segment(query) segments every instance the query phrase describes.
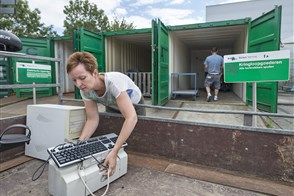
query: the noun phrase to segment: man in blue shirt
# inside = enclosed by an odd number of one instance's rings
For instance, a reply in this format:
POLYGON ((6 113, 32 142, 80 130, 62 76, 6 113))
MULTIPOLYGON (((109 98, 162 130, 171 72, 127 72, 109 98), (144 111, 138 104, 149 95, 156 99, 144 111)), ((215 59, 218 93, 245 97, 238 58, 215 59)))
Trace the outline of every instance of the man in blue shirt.
POLYGON ((213 53, 204 60, 205 70, 206 68, 208 73, 205 79, 204 85, 206 89, 207 95, 207 100, 209 103, 212 99, 211 91, 210 87, 213 86, 214 88, 214 101, 217 101, 218 99, 218 95, 221 84, 220 80, 222 75, 223 61, 223 57, 217 54, 218 50, 215 46, 211 49, 211 53, 213 53))

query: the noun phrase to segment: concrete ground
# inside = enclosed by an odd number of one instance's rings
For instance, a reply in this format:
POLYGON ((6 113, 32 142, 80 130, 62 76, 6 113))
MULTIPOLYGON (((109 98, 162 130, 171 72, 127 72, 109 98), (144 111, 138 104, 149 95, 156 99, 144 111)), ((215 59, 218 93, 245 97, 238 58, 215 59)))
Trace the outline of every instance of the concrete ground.
MULTIPOLYGON (((294 186, 248 177, 236 176, 226 173, 195 165, 150 157, 130 152, 127 152, 129 157, 127 174, 116 180, 111 183, 106 195, 111 196, 147 196, 151 195, 156 196, 230 196, 259 196, 270 195, 289 196, 294 190, 294 186)), ((36 159, 30 159, 32 160, 0 173, 0 183, 1 185, 0 196, 43 196, 50 195, 48 192, 48 163, 46 166, 40 178, 32 182, 33 175, 36 171, 44 162, 36 159)), ((105 187, 95 192, 95 195, 101 195, 105 192, 105 187)))
MULTIPOLYGON (((278 102, 278 113, 281 114, 289 114, 294 115, 294 93, 289 93, 281 92, 279 93, 278 102)), ((270 117, 273 127, 277 127, 278 128, 292 130, 294 131, 294 119, 288 118, 282 118, 274 117, 270 117)))

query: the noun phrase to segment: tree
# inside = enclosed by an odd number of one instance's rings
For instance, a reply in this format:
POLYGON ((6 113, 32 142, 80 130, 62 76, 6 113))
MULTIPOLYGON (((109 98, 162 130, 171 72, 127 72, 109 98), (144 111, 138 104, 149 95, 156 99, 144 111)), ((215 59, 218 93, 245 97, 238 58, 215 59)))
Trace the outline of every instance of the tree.
POLYGON ((122 18, 121 22, 118 18, 119 17, 115 17, 113 22, 111 22, 110 28, 107 30, 112 31, 116 31, 125 30, 134 29, 133 23, 128 24, 125 19, 126 18, 122 18))
POLYGON ((64 23, 65 30, 64 31, 64 35, 69 35, 70 37, 73 33, 73 30, 83 27, 84 28, 91 31, 96 32, 114 31, 132 29, 134 28, 133 23, 128 24, 124 18, 120 21, 116 16, 114 21, 110 23, 108 17, 104 13, 103 9, 98 9, 97 5, 89 2, 88 0, 70 0, 68 6, 65 6, 63 11, 66 16, 64 23))
POLYGON ((74 29, 83 27, 84 28, 88 30, 96 32, 100 32, 107 31, 109 28, 109 23, 108 18, 104 13, 103 9, 98 9, 96 4, 90 4, 88 0, 74 0, 76 1, 70 0, 68 6, 65 6, 63 11, 66 16, 66 18, 64 21, 64 26, 65 28, 64 35, 72 35, 74 29))
POLYGON ((48 26, 45 26, 45 24, 40 22, 41 17, 40 16, 40 11, 37 9, 31 11, 28 5, 28 4, 27 0, 18 0, 16 6, 16 10, 17 14, 1 14, 0 23, 0 29, 7 31, 11 31, 13 33, 18 36, 37 37, 57 36, 57 32, 53 31, 53 27, 52 25, 48 26))

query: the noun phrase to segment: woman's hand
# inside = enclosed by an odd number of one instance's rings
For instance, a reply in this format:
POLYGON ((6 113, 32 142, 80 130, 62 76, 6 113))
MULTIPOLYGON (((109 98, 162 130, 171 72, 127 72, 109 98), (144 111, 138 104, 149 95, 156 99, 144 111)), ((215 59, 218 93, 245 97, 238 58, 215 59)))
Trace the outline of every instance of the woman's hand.
MULTIPOLYGON (((106 158, 103 164, 105 166, 107 166, 109 171, 108 171, 110 176, 111 176, 115 173, 117 161, 117 154, 113 151, 111 151, 106 157, 106 158)), ((107 172, 103 175, 107 176, 107 172)), ((105 168, 100 168, 103 169, 105 168)))

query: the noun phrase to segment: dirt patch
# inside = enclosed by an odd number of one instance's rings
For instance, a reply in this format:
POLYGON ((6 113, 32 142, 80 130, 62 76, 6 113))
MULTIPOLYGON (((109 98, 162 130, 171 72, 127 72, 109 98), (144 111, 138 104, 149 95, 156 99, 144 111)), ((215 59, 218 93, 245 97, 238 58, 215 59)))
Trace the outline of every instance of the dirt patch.
POLYGON ((277 145, 277 152, 279 155, 284 165, 285 170, 283 175, 282 180, 289 182, 294 182, 294 137, 283 137, 285 138, 280 141, 281 145, 277 145))

